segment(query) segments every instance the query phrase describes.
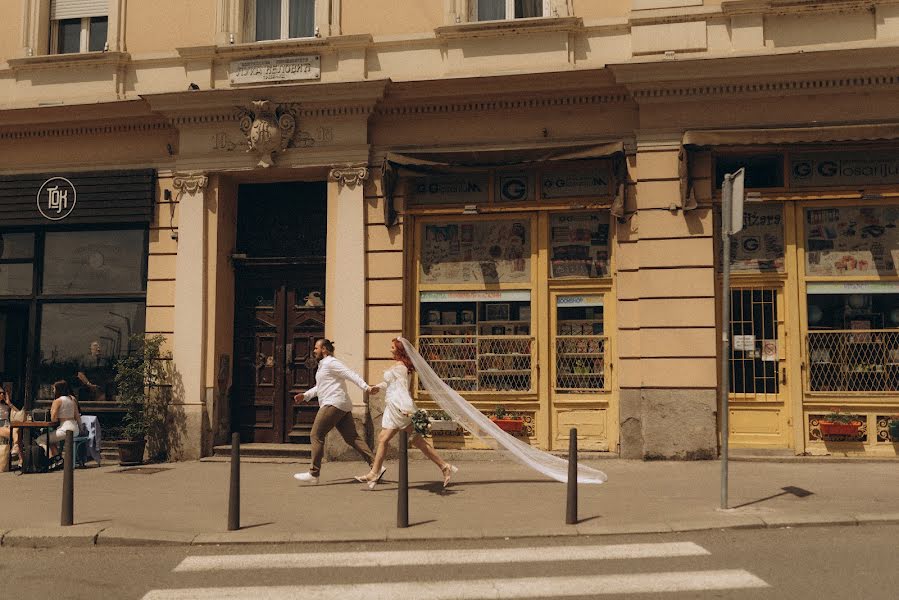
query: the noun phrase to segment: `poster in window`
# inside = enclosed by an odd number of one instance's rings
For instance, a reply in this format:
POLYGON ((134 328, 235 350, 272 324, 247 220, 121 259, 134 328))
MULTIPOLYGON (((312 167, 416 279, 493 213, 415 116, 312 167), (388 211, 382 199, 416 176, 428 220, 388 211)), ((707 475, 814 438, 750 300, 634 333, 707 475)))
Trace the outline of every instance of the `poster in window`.
POLYGON ((899 275, 899 206, 850 207, 833 207, 805 210, 806 274, 818 276, 899 275))
POLYGON ((609 213, 575 213, 573 214, 554 214, 551 219, 551 278, 600 278, 609 276, 609 213))
POLYGON ((526 220, 494 220, 488 221, 451 222, 424 225, 420 265, 421 283, 472 283, 529 282, 531 257, 530 222, 526 220))
POLYGON ((731 269, 735 272, 784 272, 784 224, 781 204, 746 204, 744 210, 744 222, 743 229, 732 237, 730 251, 731 269))

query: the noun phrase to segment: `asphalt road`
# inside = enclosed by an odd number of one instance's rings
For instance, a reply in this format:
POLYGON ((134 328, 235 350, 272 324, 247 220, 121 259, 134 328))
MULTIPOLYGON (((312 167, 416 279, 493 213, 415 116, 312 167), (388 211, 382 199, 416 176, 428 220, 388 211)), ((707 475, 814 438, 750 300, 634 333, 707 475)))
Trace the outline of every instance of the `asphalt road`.
POLYGON ((872 600, 894 598, 899 587, 899 560, 896 548, 899 525, 754 530, 724 530, 677 534, 500 540, 254 546, 102 547, 38 549, 0 548, 0 597, 15 599, 57 598, 165 600, 179 598, 302 598, 306 600, 333 598, 628 598, 816 599, 850 597, 872 600))

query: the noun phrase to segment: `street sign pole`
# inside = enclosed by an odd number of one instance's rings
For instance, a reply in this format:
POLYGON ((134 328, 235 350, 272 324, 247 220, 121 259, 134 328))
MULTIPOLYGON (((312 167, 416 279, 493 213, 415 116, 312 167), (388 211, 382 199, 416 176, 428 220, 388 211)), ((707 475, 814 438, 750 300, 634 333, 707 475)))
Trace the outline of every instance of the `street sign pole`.
POLYGON ((732 234, 739 232, 743 227, 743 195, 744 169, 742 168, 735 173, 725 175, 722 190, 722 285, 721 302, 722 343, 720 372, 721 440, 721 509, 728 509, 728 474, 729 431, 730 343, 730 311, 731 307, 730 286, 730 243, 732 234))

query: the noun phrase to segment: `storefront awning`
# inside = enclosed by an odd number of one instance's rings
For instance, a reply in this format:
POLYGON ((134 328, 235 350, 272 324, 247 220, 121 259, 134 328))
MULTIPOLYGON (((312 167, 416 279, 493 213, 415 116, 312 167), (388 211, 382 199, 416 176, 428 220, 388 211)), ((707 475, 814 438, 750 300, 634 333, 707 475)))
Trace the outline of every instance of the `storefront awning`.
POLYGON ((685 132, 682 144, 686 146, 708 147, 713 146, 793 144, 856 141, 899 140, 899 123, 800 127, 751 129, 694 130, 685 132))
MULTIPOLYGON (((624 154, 624 142, 618 141, 605 143, 546 148, 492 149, 473 148, 455 149, 451 151, 404 153, 387 153, 382 168, 382 179, 385 198, 385 223, 388 228, 396 223, 397 217, 394 207, 394 196, 399 178, 427 175, 453 174, 482 171, 492 168, 510 167, 553 162, 600 159, 624 154)), ((625 171, 616 167, 612 170, 618 176, 625 171)))

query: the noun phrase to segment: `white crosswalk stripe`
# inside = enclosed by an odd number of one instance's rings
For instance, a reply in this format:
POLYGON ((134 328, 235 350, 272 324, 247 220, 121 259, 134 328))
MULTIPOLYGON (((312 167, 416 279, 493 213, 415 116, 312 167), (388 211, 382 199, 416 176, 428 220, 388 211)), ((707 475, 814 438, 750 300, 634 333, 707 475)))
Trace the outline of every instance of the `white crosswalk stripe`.
MULTIPOLYGON (((505 577, 471 579, 388 581, 342 584, 195 587, 151 590, 142 600, 212 600, 265 599, 342 600, 355 597, 370 599, 414 598, 418 600, 496 600, 526 598, 561 598, 565 597, 733 590, 770 587, 766 582, 750 572, 740 569, 672 571, 584 575, 505 577)), ((710 556, 706 549, 691 542, 555 546, 514 548, 407 551, 375 551, 189 556, 172 570, 179 574, 203 573, 254 572, 267 569, 301 569, 303 573, 322 568, 357 569, 460 565, 508 564, 527 563, 538 564, 611 560, 654 559, 710 556)))
POLYGON ((438 550, 427 551, 339 552, 213 556, 193 556, 185 558, 174 570, 180 572, 206 571, 221 569, 256 569, 354 567, 366 566, 373 567, 420 566, 451 564, 496 564, 530 562, 550 562, 698 556, 707 555, 708 551, 692 542, 672 543, 647 543, 598 546, 561 546, 495 549, 438 550))

